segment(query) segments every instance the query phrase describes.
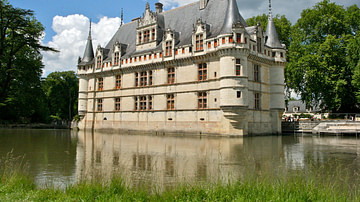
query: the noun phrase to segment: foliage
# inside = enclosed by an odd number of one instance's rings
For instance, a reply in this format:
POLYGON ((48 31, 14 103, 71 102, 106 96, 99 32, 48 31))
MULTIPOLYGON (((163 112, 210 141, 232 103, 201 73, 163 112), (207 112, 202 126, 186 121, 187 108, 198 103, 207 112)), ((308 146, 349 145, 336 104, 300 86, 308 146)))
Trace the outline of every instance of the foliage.
MULTIPOLYGON (((290 43, 291 29, 291 22, 283 15, 276 15, 273 19, 279 38, 279 39, 281 43, 286 45, 286 47, 289 47, 290 43)), ((269 16, 265 14, 261 15, 255 16, 246 20, 247 24, 250 26, 254 26, 258 24, 260 21, 261 26, 266 30, 269 16)))
POLYGON ((41 45, 40 40, 43 35, 44 28, 34 17, 33 11, 17 8, 15 8, 6 1, 1 0, 0 3, 0 112, 0 119, 21 122, 29 122, 44 121, 47 116, 46 109, 42 108, 44 101, 43 93, 41 89, 40 78, 43 66, 41 60, 40 50, 49 51, 47 50, 56 51, 55 50, 41 45))
POLYGON ((13 177, 5 181, 0 181, 0 200, 3 201, 103 201, 360 201, 358 189, 352 190, 347 188, 341 188, 341 181, 339 184, 328 182, 329 178, 323 182, 315 181, 310 177, 299 172, 282 178, 275 178, 247 179, 231 184, 226 185, 220 184, 192 185, 181 185, 173 189, 162 192, 158 192, 152 193, 143 189, 130 188, 120 179, 116 178, 112 179, 110 183, 94 182, 83 182, 68 187, 64 190, 55 189, 50 187, 41 189, 34 186, 34 182, 24 177, 19 176, 13 177))
POLYGON ((324 0, 315 5, 312 9, 307 9, 302 12, 301 17, 292 28, 291 35, 291 42, 288 57, 289 61, 286 67, 286 80, 287 86, 293 89, 296 93, 301 95, 301 99, 307 103, 314 103, 319 104, 323 109, 335 112, 352 112, 358 110, 358 101, 354 92, 359 92, 360 83, 358 79, 357 67, 359 63, 359 48, 352 49, 358 45, 359 18, 360 14, 359 8, 355 5, 345 9, 341 6, 329 2, 329 0, 324 0))
POLYGON ((43 89, 46 95, 49 110, 52 117, 56 117, 58 119, 71 121, 77 113, 77 109, 78 85, 78 79, 74 71, 67 71, 63 72, 56 72, 50 73, 43 83, 43 89))

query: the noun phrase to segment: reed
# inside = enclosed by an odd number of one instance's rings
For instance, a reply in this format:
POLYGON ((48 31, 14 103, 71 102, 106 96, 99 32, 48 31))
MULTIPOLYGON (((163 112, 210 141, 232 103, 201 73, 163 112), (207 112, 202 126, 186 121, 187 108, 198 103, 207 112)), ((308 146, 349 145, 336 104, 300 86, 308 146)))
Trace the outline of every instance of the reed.
POLYGON ((1 173, 0 188, 0 201, 360 201, 359 188, 356 183, 359 182, 359 178, 353 175, 342 176, 334 174, 333 170, 344 173, 344 168, 334 164, 331 172, 324 174, 324 170, 310 169, 297 170, 290 172, 286 172, 282 175, 263 174, 257 175, 250 174, 234 182, 224 184, 220 182, 216 183, 205 182, 193 184, 194 183, 184 183, 176 186, 171 189, 161 190, 156 187, 149 189, 147 185, 132 187, 127 185, 121 176, 114 177, 109 181, 101 181, 100 179, 86 180, 79 182, 64 189, 59 189, 52 187, 42 188, 35 186, 34 180, 27 176, 23 169, 27 167, 16 161, 10 153, 7 160, 1 159, 0 169, 1 173))

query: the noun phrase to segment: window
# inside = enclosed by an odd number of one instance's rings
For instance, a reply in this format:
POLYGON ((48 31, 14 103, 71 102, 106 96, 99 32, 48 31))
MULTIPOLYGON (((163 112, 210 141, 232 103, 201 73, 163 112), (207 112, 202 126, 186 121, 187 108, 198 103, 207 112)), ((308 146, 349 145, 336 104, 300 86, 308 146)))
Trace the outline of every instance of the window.
POLYGON ((233 43, 233 37, 231 35, 229 38, 229 43, 233 43))
POLYGON ((236 59, 235 69, 236 73, 236 76, 241 76, 241 60, 240 59, 236 59))
POLYGON ((138 110, 138 99, 136 96, 134 99, 134 109, 137 110, 138 110))
POLYGON ((172 41, 167 41, 166 44, 166 49, 165 56, 171 56, 172 54, 172 41))
POLYGON ((103 112, 103 104, 102 106, 103 102, 103 99, 98 99, 97 102, 97 111, 101 112, 102 110, 103 112))
POLYGON ((174 110, 175 99, 174 98, 174 94, 168 94, 167 97, 167 109, 170 110, 174 110))
POLYGON ((152 102, 152 96, 149 96, 148 99, 148 110, 152 110, 152 105, 153 107, 152 102))
POLYGON ((222 44, 225 44, 225 38, 222 38, 222 44))
POLYGON ((121 87, 121 75, 116 75, 116 87, 115 85, 116 89, 120 89, 121 87))
POLYGON ((119 60, 120 56, 119 58, 120 53, 119 52, 115 52, 114 55, 114 66, 120 65, 119 64, 119 60))
POLYGON ((175 68, 173 67, 169 67, 168 70, 168 84, 174 84, 175 82, 175 68))
POLYGON ((142 33, 140 31, 138 37, 138 42, 139 44, 142 43, 142 33))
POLYGON ((202 63, 198 65, 198 79, 199 81, 203 81, 207 80, 207 65, 206 63, 202 63))
POLYGON ((150 41, 150 30, 146 30, 145 32, 144 30, 144 43, 146 43, 150 41))
POLYGON ((199 92, 198 95, 198 109, 206 109, 207 107, 207 93, 205 92, 199 92))
POLYGON ((208 47, 210 50, 211 46, 211 42, 208 43, 208 47))
POLYGON ((260 81, 260 66, 256 64, 254 64, 254 81, 258 81, 256 82, 260 81))
POLYGON ((237 43, 241 43, 241 35, 242 34, 238 33, 236 35, 236 41, 237 43))
POLYGON ((137 73, 135 73, 135 85, 137 88, 138 84, 138 80, 139 74, 137 73))
POLYGON ((140 111, 146 110, 146 96, 140 96, 140 111))
POLYGON ((254 109, 259 110, 260 108, 260 94, 261 93, 257 92, 255 93, 254 108, 254 109))
POLYGON ((216 48, 218 45, 218 41, 216 39, 214 42, 214 47, 216 48))
POLYGON ((237 98, 241 98, 241 91, 237 91, 237 98))
POLYGON ((185 52, 185 48, 182 48, 182 54, 186 53, 185 52))
POLYGON ((100 69, 101 67, 101 56, 98 56, 97 59, 97 69, 100 69))
POLYGON ((196 51, 200 51, 203 50, 203 34, 198 34, 200 35, 196 35, 196 51))
POLYGON ((98 78, 98 91, 102 91, 103 89, 103 78, 98 78))
POLYGON ((152 41, 156 40, 155 39, 155 29, 152 29, 152 41))
POLYGON ((146 86, 147 84, 147 72, 145 71, 143 72, 141 72, 140 75, 140 86, 146 86))
POLYGON ((120 111, 120 98, 115 98, 115 111, 120 111))
POLYGON ((152 71, 149 71, 149 85, 152 85, 153 83, 152 71))

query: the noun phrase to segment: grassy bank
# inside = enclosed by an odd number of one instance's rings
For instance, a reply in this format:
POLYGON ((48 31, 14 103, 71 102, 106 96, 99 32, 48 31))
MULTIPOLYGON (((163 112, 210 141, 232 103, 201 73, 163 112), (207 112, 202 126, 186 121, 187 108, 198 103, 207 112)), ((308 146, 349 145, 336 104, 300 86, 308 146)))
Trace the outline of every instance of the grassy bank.
MULTIPOLYGON (((220 183, 216 184, 205 183, 193 184, 183 184, 164 191, 155 191, 159 189, 150 185, 143 184, 143 187, 131 187, 124 184, 120 177, 113 178, 110 182, 102 182, 101 180, 85 181, 70 186, 64 189, 57 189, 52 187, 42 188, 36 186, 35 181, 26 174, 26 166, 21 157, 14 158, 11 154, 0 160, 0 201, 360 201, 358 182, 357 177, 351 176, 336 175, 317 170, 309 172, 302 170, 290 172, 284 172, 277 177, 269 175, 255 175, 251 172, 242 179, 236 182, 225 185, 220 183)), ((334 165, 334 169, 341 169, 334 165)))
POLYGON ((0 187, 0 201, 360 201, 359 195, 347 189, 341 189, 333 184, 319 184, 299 176, 295 176, 288 179, 283 179, 271 180, 267 179, 257 180, 247 180, 227 185, 181 185, 169 191, 159 192, 151 192, 146 189, 136 188, 129 188, 118 178, 106 184, 95 182, 84 182, 70 186, 64 190, 49 188, 37 188, 32 179, 23 175, 16 174, 9 177, 2 177, 0 187))

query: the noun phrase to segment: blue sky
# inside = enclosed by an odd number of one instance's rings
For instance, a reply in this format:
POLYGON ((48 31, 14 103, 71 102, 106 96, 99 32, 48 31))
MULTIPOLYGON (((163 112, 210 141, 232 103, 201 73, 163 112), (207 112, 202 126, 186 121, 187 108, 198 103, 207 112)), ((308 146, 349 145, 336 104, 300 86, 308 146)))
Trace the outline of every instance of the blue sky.
MULTIPOLYGON (((159 1, 164 4, 164 10, 168 10, 180 6, 197 1, 195 0, 133 0, 129 1, 121 0, 25 0, 8 0, 13 6, 33 10, 37 19, 45 26, 45 37, 42 42, 45 45, 58 49, 60 53, 43 53, 43 62, 45 66, 42 74, 45 76, 54 71, 76 70, 77 61, 78 57, 83 55, 88 33, 89 19, 92 19, 92 27, 93 45, 95 49, 98 45, 105 46, 120 25, 121 7, 124 11, 124 23, 130 22, 133 19, 142 15, 144 11, 146 2, 149 2, 151 9, 154 10, 154 4, 159 1)), ((272 0, 273 14, 285 15, 294 24, 299 17, 302 10, 313 6, 321 0, 272 0)), ((238 5, 240 12, 245 19, 268 12, 268 0, 237 0, 238 5)), ((346 7, 356 4, 360 7, 360 0, 330 0, 346 7)))

